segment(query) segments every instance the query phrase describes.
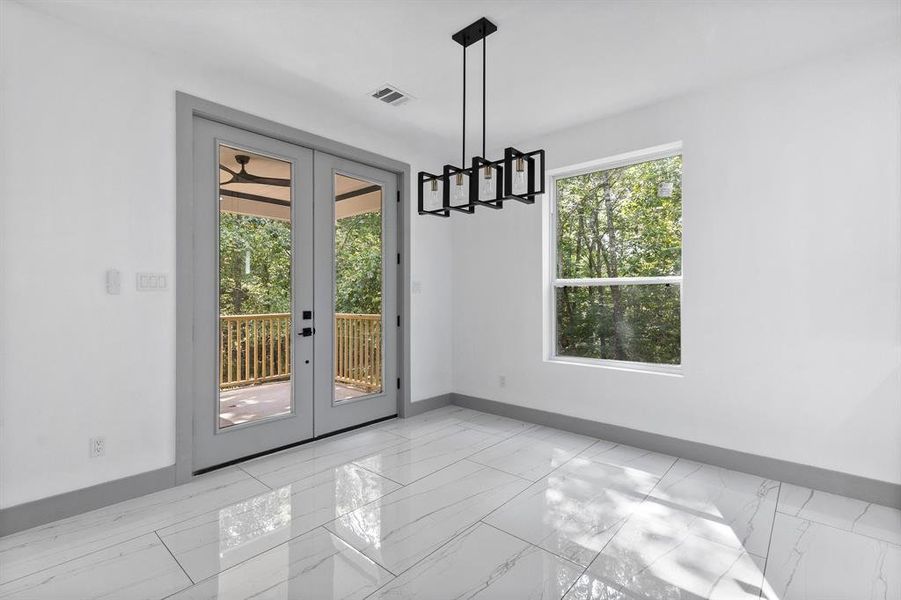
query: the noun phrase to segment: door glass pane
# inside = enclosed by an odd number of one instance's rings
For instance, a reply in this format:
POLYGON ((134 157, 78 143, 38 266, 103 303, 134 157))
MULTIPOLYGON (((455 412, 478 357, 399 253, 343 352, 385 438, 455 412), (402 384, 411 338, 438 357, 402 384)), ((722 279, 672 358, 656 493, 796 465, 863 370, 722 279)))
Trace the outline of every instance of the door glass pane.
POLYGON ((334 382, 336 403, 378 393, 383 390, 382 323, 382 188, 370 182, 338 174, 335 181, 335 263, 335 331, 334 382))
POLYGON ((557 355, 590 358, 677 365, 681 363, 680 344, 681 329, 680 318, 680 284, 662 284, 632 285, 565 286, 556 288, 556 339, 557 355))
POLYGON ((226 427, 287 414, 292 411, 291 366, 292 246, 291 215, 291 163, 225 145, 219 145, 219 428, 226 427))

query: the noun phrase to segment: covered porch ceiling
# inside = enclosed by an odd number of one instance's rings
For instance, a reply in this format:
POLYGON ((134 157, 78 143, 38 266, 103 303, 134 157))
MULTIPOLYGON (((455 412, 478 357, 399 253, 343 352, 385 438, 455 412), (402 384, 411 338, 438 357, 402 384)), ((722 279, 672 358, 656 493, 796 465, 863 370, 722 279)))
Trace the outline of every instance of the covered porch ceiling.
MULTIPOLYGON (((219 155, 220 209, 226 212, 277 219, 286 221, 290 220, 292 167, 290 162, 229 146, 221 145, 219 155)), ((335 210, 336 220, 360 214, 379 211, 381 207, 381 187, 368 181, 358 179, 337 173, 335 177, 335 210)))

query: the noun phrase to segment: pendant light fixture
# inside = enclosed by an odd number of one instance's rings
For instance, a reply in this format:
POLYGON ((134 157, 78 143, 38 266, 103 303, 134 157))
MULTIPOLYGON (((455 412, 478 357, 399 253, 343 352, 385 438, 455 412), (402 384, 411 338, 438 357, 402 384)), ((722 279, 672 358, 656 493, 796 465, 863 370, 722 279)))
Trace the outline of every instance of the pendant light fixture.
POLYGON ((506 147, 503 158, 493 161, 486 158, 486 108, 487 56, 486 37, 498 30, 496 26, 484 17, 452 35, 452 39, 463 47, 463 116, 461 166, 446 164, 439 175, 420 170, 418 177, 418 213, 448 218, 452 211, 473 214, 477 206, 500 210, 505 200, 514 200, 528 204, 534 203, 535 197, 544 193, 545 169, 545 150, 522 152, 512 147, 506 147), (473 156, 468 167, 466 160, 466 56, 468 46, 482 41, 482 151, 480 156, 473 156))

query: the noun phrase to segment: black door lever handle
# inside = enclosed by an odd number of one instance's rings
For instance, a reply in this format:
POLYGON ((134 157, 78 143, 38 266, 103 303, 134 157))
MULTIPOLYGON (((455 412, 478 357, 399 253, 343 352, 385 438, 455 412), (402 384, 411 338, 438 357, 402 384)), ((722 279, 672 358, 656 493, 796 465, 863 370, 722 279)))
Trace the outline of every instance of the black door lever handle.
POLYGON ((304 337, 308 337, 314 335, 315 333, 315 328, 309 327, 305 327, 297 334, 304 337))

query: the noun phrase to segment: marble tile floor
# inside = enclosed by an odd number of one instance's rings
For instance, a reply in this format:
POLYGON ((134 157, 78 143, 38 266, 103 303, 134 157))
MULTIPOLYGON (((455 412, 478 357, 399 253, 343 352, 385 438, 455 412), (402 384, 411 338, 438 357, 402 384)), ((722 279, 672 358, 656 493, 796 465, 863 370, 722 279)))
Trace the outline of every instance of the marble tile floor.
POLYGON ((901 598, 901 511, 860 501, 450 405, 406 420, 393 420, 250 461, 196 478, 191 483, 0 538, 0 599, 90 599, 442 599, 446 598, 656 600, 893 600, 901 598))

